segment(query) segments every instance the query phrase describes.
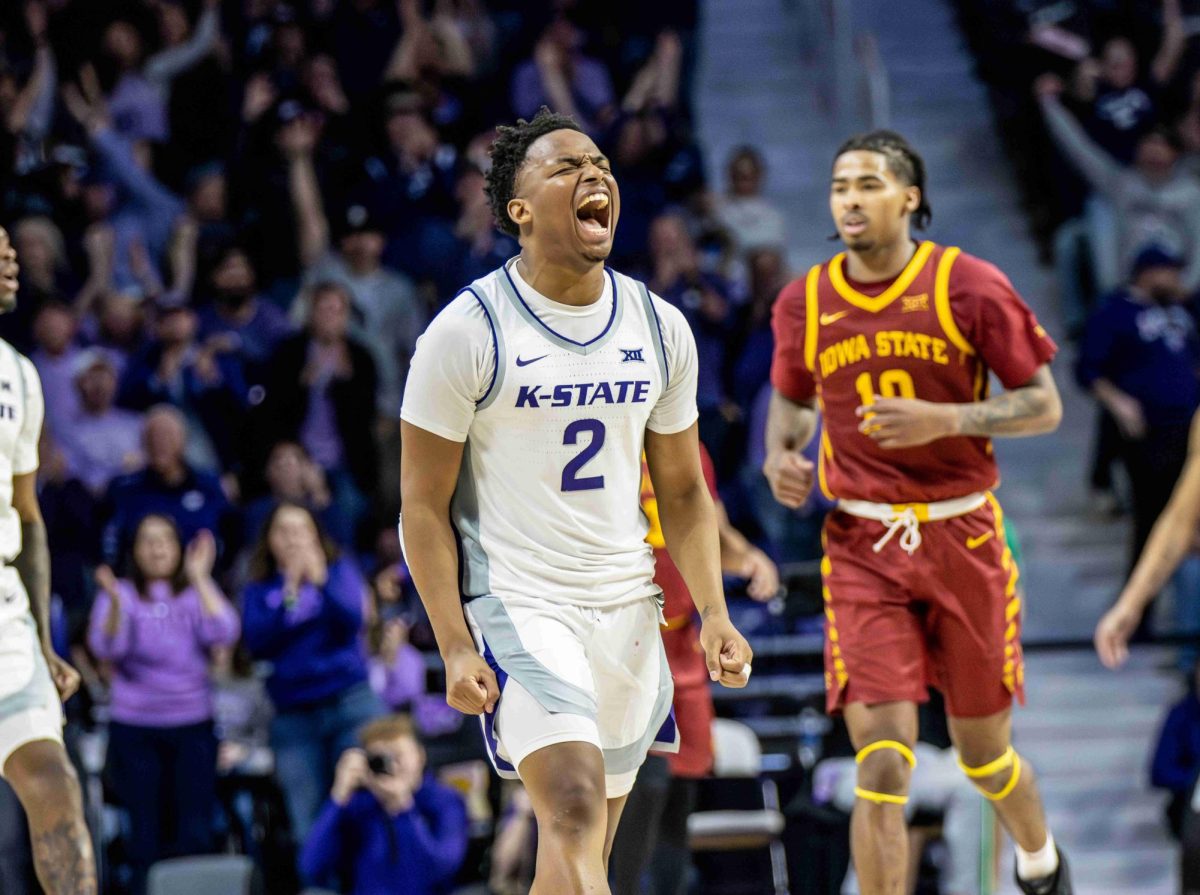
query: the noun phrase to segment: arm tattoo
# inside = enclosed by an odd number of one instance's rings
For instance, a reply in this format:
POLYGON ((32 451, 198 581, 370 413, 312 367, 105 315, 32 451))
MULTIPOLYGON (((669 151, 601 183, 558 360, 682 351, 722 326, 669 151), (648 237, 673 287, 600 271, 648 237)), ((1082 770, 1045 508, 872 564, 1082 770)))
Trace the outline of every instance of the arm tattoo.
POLYGON ((70 819, 63 819, 49 829, 34 831, 32 835, 33 855, 39 879, 49 895, 97 895, 97 884, 86 828, 70 819))
POLYGON ((1040 388, 1031 386, 1012 390, 974 404, 964 406, 961 412, 961 434, 975 436, 1023 434, 1032 430, 1037 430, 1046 409, 1046 397, 1040 388))
POLYGON ((31 522, 22 522, 22 550, 12 564, 17 570, 28 594, 32 611, 43 643, 50 643, 50 559, 45 522, 39 518, 31 522))
POLYGON ((1021 387, 1010 389, 999 395, 972 404, 958 405, 958 435, 983 437, 1034 435, 1055 430, 1061 417, 1061 403, 1055 383, 1048 367, 1044 365, 1021 387))

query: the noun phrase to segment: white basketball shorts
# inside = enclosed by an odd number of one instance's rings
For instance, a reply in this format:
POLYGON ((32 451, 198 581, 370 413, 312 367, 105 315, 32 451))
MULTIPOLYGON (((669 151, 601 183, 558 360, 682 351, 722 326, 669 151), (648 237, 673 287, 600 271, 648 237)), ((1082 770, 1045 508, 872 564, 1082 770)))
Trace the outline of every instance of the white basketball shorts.
POLYGON ((466 615, 477 646, 496 674, 502 694, 493 713, 480 716, 492 765, 502 777, 519 778, 521 763, 535 751, 557 743, 582 741, 595 745, 603 753, 608 799, 627 795, 649 750, 678 751, 678 735, 672 709, 673 685, 659 630, 662 618, 658 597, 651 596, 610 608, 588 608, 540 599, 485 596, 466 603, 466 615))
POLYGON ((64 719, 61 702, 43 655, 34 621, 26 614, 0 624, 0 774, 11 755, 20 747, 34 741, 47 740, 62 743, 64 719))

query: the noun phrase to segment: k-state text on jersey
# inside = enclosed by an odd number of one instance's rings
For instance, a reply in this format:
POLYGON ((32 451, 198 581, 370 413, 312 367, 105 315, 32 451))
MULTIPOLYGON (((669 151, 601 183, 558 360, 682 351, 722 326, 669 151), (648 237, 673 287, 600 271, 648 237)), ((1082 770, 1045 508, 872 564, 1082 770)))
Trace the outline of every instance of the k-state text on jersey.
POLYGON ((519 408, 523 407, 538 408, 544 407, 557 408, 572 406, 591 406, 597 404, 639 404, 648 402, 651 380, 622 380, 611 382, 584 382, 553 385, 519 385, 515 406, 519 408))

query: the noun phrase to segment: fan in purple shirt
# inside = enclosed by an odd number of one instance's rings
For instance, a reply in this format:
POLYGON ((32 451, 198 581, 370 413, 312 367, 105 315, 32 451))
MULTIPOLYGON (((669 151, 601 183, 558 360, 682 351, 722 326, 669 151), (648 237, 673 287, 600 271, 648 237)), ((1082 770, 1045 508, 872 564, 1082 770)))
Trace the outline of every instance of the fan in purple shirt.
POLYGON ((131 834, 126 845, 134 871, 134 895, 142 895, 149 866, 163 857, 205 853, 212 849, 217 745, 213 730, 213 694, 208 672, 211 649, 236 643, 240 629, 238 616, 211 578, 217 547, 210 532, 202 532, 183 550, 176 525, 165 516, 147 515, 136 528, 127 578, 118 580, 106 566, 97 570, 99 593, 91 615, 88 644, 98 659, 110 664, 112 684, 108 776, 130 816, 131 834))

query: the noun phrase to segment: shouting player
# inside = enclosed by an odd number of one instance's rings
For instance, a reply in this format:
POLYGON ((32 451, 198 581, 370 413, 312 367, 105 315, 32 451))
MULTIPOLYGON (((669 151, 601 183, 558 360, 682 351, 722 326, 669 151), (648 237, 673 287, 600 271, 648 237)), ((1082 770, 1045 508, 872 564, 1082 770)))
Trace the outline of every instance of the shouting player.
MULTIPOLYGON (((46 895, 97 895, 97 883, 91 840, 84 820, 80 787, 62 742, 63 713, 60 701, 69 698, 79 686, 79 674, 55 654, 50 635, 50 563, 45 526, 39 508, 36 486, 39 442, 44 411, 40 380, 33 364, 0 339, 0 549, 5 561, 0 567, 0 713, 0 770, 21 801, 29 821, 36 874, 46 895)), ((17 258, 6 231, 0 227, 0 314, 14 310, 17 297, 17 258)))
POLYGON ((826 521, 822 572, 827 632, 825 658, 828 709, 843 712, 858 757, 858 783, 851 827, 853 857, 864 894, 901 893, 905 878, 907 839, 902 812, 917 734, 917 706, 935 684, 946 697, 950 731, 964 773, 992 803, 1017 845, 1016 875, 1023 893, 1070 893, 1068 869, 1047 828, 1033 773, 1010 744, 1012 698, 1024 699, 1017 569, 1006 545, 1001 510, 990 491, 999 481, 990 437, 1035 435, 1056 429, 1062 407, 1048 364, 1057 349, 997 268, 952 248, 912 240, 911 231, 930 221, 923 161, 902 137, 884 130, 853 138, 842 146, 833 165, 830 207, 844 251, 783 289, 774 311, 775 351, 764 471, 779 502, 797 508, 816 482, 838 505, 826 521), (812 436, 820 410, 825 427, 816 470, 799 452, 812 436), (989 397, 989 372, 995 372, 1006 391, 989 397))
POLYGON ((414 354, 402 409, 402 532, 412 576, 430 616, 446 668, 448 704, 480 716, 494 766, 501 775, 521 778, 529 792, 539 829, 534 895, 608 892, 605 864, 624 802, 651 744, 675 746, 671 679, 658 629, 663 619, 644 513, 639 506, 643 449, 655 488, 663 534, 703 619, 700 635, 710 679, 738 687, 748 679, 751 650, 729 620, 722 590, 716 517, 699 461, 696 398, 697 362, 693 338, 680 312, 605 265, 619 219, 620 196, 607 159, 572 119, 542 110, 534 119, 499 129, 486 186, 500 228, 520 239, 521 255, 465 288, 429 326, 414 354))

